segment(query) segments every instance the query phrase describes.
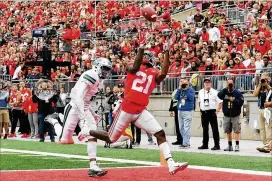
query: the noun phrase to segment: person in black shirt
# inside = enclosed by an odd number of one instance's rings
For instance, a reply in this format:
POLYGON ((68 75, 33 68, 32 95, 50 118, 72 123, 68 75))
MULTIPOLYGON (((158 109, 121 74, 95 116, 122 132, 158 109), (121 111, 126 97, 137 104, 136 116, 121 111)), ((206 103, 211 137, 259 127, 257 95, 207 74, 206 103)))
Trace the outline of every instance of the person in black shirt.
POLYGON ((241 128, 241 124, 240 119, 241 109, 244 103, 244 98, 241 92, 234 87, 234 82, 232 79, 228 79, 226 88, 219 92, 218 95, 219 99, 223 100, 222 110, 224 115, 223 119, 223 123, 224 131, 227 135, 228 141, 228 147, 223 151, 233 151, 232 142, 232 132, 233 130, 235 136, 236 142, 235 151, 238 152, 239 150, 239 144, 241 128))
MULTIPOLYGON (((33 90, 32 95, 32 99, 34 103, 38 103, 38 114, 39 126, 40 142, 44 142, 44 136, 45 122, 44 120, 46 116, 51 114, 55 111, 53 111, 52 102, 56 103, 58 101, 58 97, 60 97, 56 94, 51 98, 46 101, 44 100, 39 99, 35 94, 33 90)), ((50 138, 51 142, 55 142, 54 131, 54 130, 52 126, 53 125, 49 125, 50 138)))
POLYGON ((198 14, 194 15, 194 20, 196 23, 201 22, 204 20, 204 16, 200 14, 200 9, 197 9, 197 13, 198 14))

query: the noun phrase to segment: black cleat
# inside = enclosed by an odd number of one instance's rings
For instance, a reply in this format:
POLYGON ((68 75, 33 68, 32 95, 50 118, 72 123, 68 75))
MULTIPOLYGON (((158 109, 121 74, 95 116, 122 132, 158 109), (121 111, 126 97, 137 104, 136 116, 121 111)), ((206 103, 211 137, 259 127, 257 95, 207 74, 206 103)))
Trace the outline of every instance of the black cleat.
POLYGON ((220 146, 213 146, 215 147, 211 148, 211 150, 220 150, 220 146))
POLYGON ((7 139, 8 135, 6 134, 5 134, 3 139, 7 139))
POLYGON ((89 169, 88 174, 89 177, 100 177, 106 175, 108 171, 106 170, 97 170, 89 169))
POLYGON ((233 151, 233 146, 231 146, 229 145, 228 147, 223 150, 225 151, 233 151))
POLYGON ((201 146, 197 148, 201 150, 205 149, 209 149, 208 146, 204 145, 201 146))
POLYGON ((177 141, 176 142, 172 142, 172 145, 182 145, 182 143, 177 141))

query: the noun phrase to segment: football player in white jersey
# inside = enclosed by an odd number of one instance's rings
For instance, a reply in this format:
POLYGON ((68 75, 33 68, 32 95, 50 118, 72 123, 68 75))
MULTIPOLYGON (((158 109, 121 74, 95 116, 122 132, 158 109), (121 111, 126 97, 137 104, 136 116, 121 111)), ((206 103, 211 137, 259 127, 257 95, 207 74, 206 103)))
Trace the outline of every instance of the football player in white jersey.
MULTIPOLYGON (((112 68, 112 64, 108 59, 104 58, 99 58, 94 61, 93 68, 83 73, 75 85, 72 89, 70 94, 71 100, 69 104, 65 108, 64 112, 63 125, 63 129, 60 125, 55 119, 46 119, 46 121, 50 123, 54 126, 56 134, 60 137, 60 143, 65 144, 74 144, 72 137, 77 124, 79 124, 80 128, 87 127, 93 130, 97 130, 97 124, 99 120, 99 116, 90 108, 91 99, 98 91, 100 86, 102 88, 101 80, 107 78, 109 73, 112 68)), ((100 169, 96 162, 96 155, 97 139, 92 136, 88 137, 87 150, 90 162, 89 176, 93 177, 96 176, 102 176, 108 173, 106 172, 108 171, 100 169)))

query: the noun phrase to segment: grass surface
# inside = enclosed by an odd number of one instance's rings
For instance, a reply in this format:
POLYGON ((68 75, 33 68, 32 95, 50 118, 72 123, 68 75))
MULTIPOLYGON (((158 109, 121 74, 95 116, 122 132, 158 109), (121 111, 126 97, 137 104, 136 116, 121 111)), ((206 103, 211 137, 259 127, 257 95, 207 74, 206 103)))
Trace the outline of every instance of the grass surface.
MULTIPOLYGON (((26 154, 0 154, 1 158, 0 165, 0 170, 24 170, 45 169, 64 169, 83 168, 87 168, 89 167, 88 160, 77 159, 73 158, 66 158, 47 156, 38 156, 26 154)), ((100 167, 123 167, 138 166, 140 165, 134 164, 114 163, 112 162, 98 161, 98 164, 100 164, 100 167)))
MULTIPOLYGON (((243 156, 221 155, 216 155, 200 153, 177 152, 173 152, 173 156, 175 160, 183 162, 187 161, 190 165, 207 166, 217 167, 224 168, 230 168, 250 170, 263 171, 272 171, 272 158, 262 157, 249 157, 243 156)), ((81 155, 86 155, 86 145, 76 145, 78 144, 70 145, 62 145, 54 143, 44 143, 28 141, 10 140, 1 140, 0 145, 1 148, 17 149, 24 150, 38 151, 47 152, 68 154, 81 155)), ((97 156, 101 157, 114 158, 133 160, 152 161, 159 162, 159 150, 137 149, 113 149, 98 147, 97 156)))

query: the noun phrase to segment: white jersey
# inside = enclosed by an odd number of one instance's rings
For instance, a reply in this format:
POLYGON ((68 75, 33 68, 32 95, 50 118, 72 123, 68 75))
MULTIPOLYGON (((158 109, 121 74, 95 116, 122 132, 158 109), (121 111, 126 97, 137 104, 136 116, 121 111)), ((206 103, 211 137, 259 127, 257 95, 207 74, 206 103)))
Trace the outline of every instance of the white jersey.
POLYGON ((97 73, 94 69, 92 69, 87 71, 82 74, 74 87, 72 88, 70 96, 71 98, 71 102, 75 104, 79 110, 80 111, 79 114, 81 114, 81 118, 85 117, 83 113, 90 109, 91 101, 92 97, 98 92, 99 88, 101 85, 99 77, 97 73))

